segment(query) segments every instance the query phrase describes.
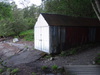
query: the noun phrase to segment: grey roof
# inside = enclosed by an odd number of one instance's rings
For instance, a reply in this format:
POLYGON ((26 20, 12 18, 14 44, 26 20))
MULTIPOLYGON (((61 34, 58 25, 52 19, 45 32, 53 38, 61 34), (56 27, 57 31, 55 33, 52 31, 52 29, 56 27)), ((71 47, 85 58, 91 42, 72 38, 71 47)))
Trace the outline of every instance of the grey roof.
POLYGON ((48 14, 42 13, 43 16, 47 22, 50 26, 100 26, 100 21, 98 19, 92 18, 88 18, 74 17, 69 16, 54 14, 48 14))

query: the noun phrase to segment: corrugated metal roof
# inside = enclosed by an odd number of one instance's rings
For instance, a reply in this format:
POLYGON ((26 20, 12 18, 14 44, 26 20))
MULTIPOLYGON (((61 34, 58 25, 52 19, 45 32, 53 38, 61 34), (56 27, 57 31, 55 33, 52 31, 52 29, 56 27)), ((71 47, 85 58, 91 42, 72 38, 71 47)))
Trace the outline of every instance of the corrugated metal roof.
POLYGON ((42 13, 43 16, 47 22, 50 26, 100 26, 100 21, 97 19, 92 18, 88 18, 74 17, 69 16, 54 14, 50 14, 42 13))

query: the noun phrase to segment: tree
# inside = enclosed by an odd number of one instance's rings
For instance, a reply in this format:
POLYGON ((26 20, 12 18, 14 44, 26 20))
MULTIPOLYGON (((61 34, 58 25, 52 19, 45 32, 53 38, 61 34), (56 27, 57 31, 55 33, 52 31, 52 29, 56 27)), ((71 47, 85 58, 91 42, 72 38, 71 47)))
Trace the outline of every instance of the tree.
POLYGON ((12 15, 11 16, 12 12, 11 5, 8 3, 0 2, 0 36, 4 36, 3 37, 6 35, 9 35, 8 32, 11 33, 11 29, 10 22, 11 19, 10 19, 12 15))
POLYGON ((8 17, 12 16, 11 15, 11 7, 9 3, 0 2, 0 19, 8 17))
POLYGON ((35 6, 34 4, 31 6, 27 7, 23 9, 24 12, 23 17, 24 15, 24 19, 26 19, 28 23, 29 29, 32 29, 34 26, 37 18, 40 13, 38 12, 40 12, 40 8, 35 6))
POLYGON ((45 7, 44 11, 47 13, 51 13, 62 14, 70 16, 74 16, 79 17, 77 16, 84 17, 96 17, 96 16, 91 5, 91 1, 89 0, 48 0, 44 1, 44 7, 45 7))
POLYGON ((9 7, 8 5, 7 9, 5 4, 8 4, 6 3, 2 4, 4 2, 1 3, 0 8, 0 19, 1 17, 0 22, 0 36, 4 36, 3 37, 11 35, 19 35, 20 32, 30 29, 33 29, 34 25, 36 21, 37 17, 38 16, 40 11, 38 10, 40 10, 39 7, 37 7, 34 5, 28 7, 28 6, 22 9, 21 8, 17 8, 17 4, 16 6, 15 2, 10 3, 10 5, 8 2, 9 7), (11 14, 11 18, 10 16, 11 14))
POLYGON ((4 19, 4 16, 2 20, 1 18, 0 25, 0 36, 4 36, 3 37, 15 34, 16 35, 17 35, 22 31, 26 30, 28 28, 27 24, 28 24, 26 20, 25 20, 23 16, 23 12, 22 9, 18 9, 16 4, 14 3, 16 2, 14 2, 10 4, 11 6, 11 10, 12 14, 11 12, 12 17, 5 17, 4 19))
POLYGON ((0 21, 0 36, 4 36, 2 37, 8 36, 12 34, 13 34, 12 29, 11 21, 10 18, 6 18, 1 20, 0 21))
POLYGON ((24 13, 22 9, 18 8, 17 7, 15 3, 13 3, 12 6, 12 17, 13 15, 11 23, 12 27, 12 32, 14 32, 16 36, 17 35, 20 33, 20 32, 28 29, 28 24, 26 20, 24 18, 23 13, 24 13))

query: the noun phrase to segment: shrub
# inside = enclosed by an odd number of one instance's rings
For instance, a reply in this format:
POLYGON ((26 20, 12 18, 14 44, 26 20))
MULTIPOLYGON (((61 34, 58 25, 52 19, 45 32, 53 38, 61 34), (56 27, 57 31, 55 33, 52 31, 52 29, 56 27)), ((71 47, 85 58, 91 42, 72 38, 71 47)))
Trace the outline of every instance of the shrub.
POLYGON ((100 54, 98 54, 98 55, 95 59, 95 63, 99 65, 100 65, 100 54))
POLYGON ((0 69, 0 73, 4 72, 4 70, 2 69, 0 69))
POLYGON ((34 36, 33 29, 29 30, 27 30, 20 33, 19 36, 22 37, 27 41, 33 41, 34 40, 34 36))
POLYGON ((10 72, 13 74, 17 73, 18 71, 19 73, 19 69, 17 68, 15 69, 14 69, 10 72))
POLYGON ((32 72, 32 75, 36 75, 36 73, 34 72, 32 72))
POLYGON ((51 70, 57 70, 58 68, 58 66, 57 65, 53 65, 51 68, 53 69, 51 70))
POLYGON ((46 66, 42 66, 42 70, 45 70, 49 67, 46 66))

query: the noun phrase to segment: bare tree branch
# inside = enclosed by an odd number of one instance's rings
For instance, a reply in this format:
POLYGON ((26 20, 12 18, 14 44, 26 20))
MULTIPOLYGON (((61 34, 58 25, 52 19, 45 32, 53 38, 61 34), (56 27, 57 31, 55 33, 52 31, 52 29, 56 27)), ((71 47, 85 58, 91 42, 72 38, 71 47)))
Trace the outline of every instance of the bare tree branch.
POLYGON ((20 5, 21 3, 24 8, 27 7, 29 6, 27 5, 31 2, 28 0, 21 0, 20 3, 20 5))
POLYGON ((100 2, 97 0, 93 0, 95 1, 91 0, 93 1, 91 3, 94 10, 99 20, 100 20, 100 2))
POLYGON ((100 1, 99 0, 95 0, 95 3, 97 8, 100 14, 100 1))

